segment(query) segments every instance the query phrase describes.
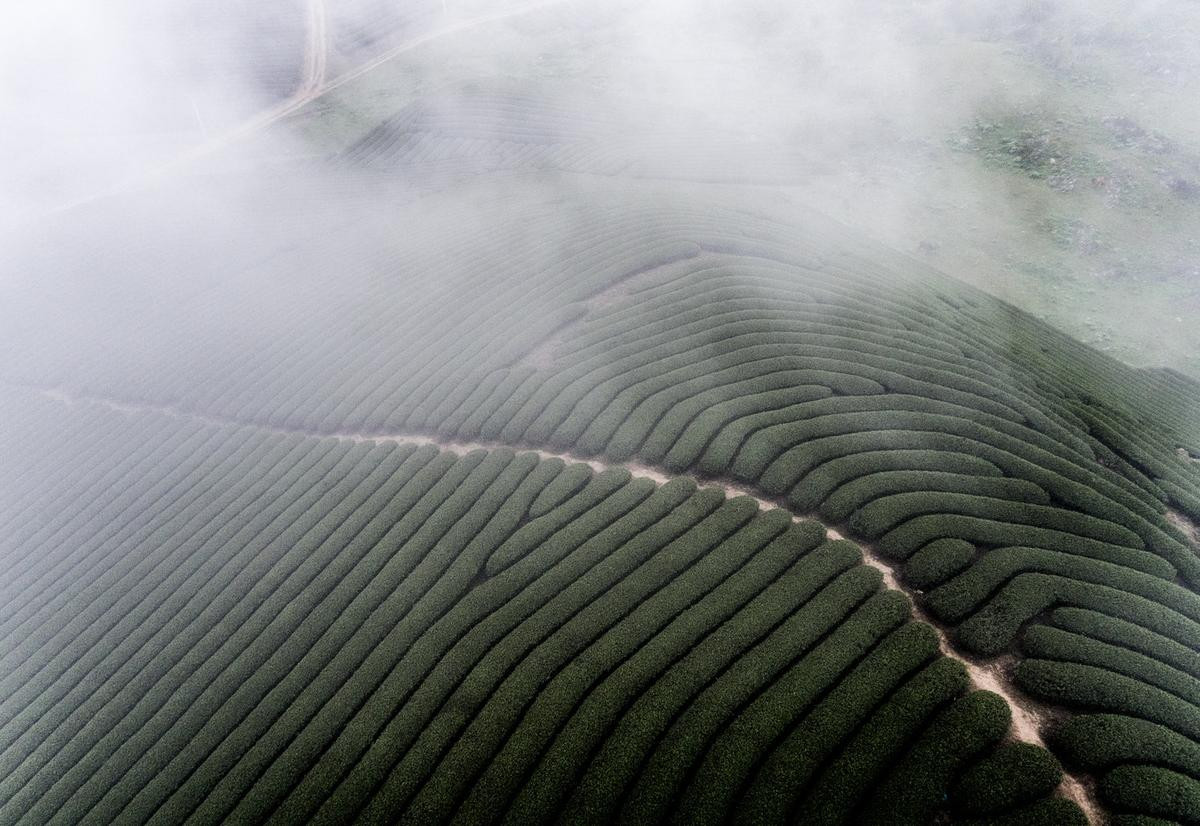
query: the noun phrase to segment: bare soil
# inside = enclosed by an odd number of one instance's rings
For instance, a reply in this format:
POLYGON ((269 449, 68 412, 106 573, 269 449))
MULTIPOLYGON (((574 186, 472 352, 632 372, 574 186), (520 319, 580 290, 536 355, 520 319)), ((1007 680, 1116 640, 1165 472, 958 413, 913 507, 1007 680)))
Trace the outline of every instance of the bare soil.
POLYGON ((1200 553, 1200 526, 1194 521, 1184 514, 1174 509, 1168 509, 1165 514, 1168 521, 1183 532, 1188 539, 1194 551, 1200 553))

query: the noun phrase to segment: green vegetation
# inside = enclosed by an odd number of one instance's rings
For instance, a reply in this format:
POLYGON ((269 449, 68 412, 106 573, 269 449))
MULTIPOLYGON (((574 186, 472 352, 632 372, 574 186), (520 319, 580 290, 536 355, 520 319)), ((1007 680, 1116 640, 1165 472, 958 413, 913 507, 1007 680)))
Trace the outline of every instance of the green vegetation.
MULTIPOLYGON (((13 390, 9 451, 29 481, 6 511, 13 547, 0 633, 8 646, 0 712, 4 810, 83 815, 322 820, 344 811, 417 820, 513 818, 641 821, 738 811, 759 819, 884 817, 877 789, 895 791, 888 815, 918 823, 941 813, 1034 821, 1060 813, 1045 781, 1005 784, 992 804, 959 799, 989 779, 1021 774, 988 756, 1001 738, 933 649, 901 595, 884 591, 849 543, 821 544, 819 532, 679 478, 667 484, 499 450, 454 459, 433 449, 321 439, 318 433, 407 433, 545 447, 730 479, 873 544, 955 642, 976 655, 1016 654, 1018 685, 1065 711, 1135 720, 1103 772, 1148 760, 1195 778, 1185 741, 1197 737, 1200 560, 1167 508, 1185 513, 1200 496, 1200 466, 1177 451, 1200 443, 1200 386, 1175 373, 1130 370, 971 289, 914 265, 902 267, 816 215, 789 227, 743 210, 640 203, 600 182, 591 212, 529 197, 479 209, 519 210, 544 247, 567 252, 538 269, 498 231, 411 255, 423 279, 406 308, 357 292, 298 291, 274 341, 233 369, 185 382, 183 366, 210 363, 187 342, 211 339, 210 316, 178 317, 189 339, 159 339, 158 361, 134 386, 90 357, 137 362, 144 347, 115 334, 60 366, 67 386, 86 380, 117 399, 179 407, 231 425, 199 427, 148 414, 143 430, 46 399, 35 404, 63 435, 53 443, 13 390), (72 446, 87 465, 64 490, 54 467, 72 446), (362 319, 352 333, 332 321, 334 311, 362 319), (448 301, 441 283, 461 285, 470 298, 448 301)), ((410 218, 455 239, 455 214, 431 195, 410 218)), ((248 280, 218 285, 219 301, 256 301, 248 280)), ((1055 749, 1074 766, 1078 749, 1069 721, 1055 749)), ((366 285, 398 277, 371 270, 366 285)))
POLYGON ((1095 771, 1118 765, 1142 763, 1159 765, 1195 776, 1200 772, 1200 748, 1195 741, 1173 731, 1165 726, 1142 719, 1110 714, 1081 714, 1071 718, 1056 735, 1058 749, 1070 763, 1095 771))
MULTIPOLYGON (((849 823, 861 817, 916 824, 942 811, 960 773, 1000 760, 1010 713, 998 696, 969 691, 962 665, 939 654, 935 631, 912 619, 909 599, 885 588, 852 542, 826 541, 823 527, 680 478, 660 486, 617 470, 600 473, 506 449, 456 455, 387 441, 360 444, 135 414, 146 426, 121 427, 121 415, 91 405, 72 409, 20 392, 0 396, 20 435, 2 438, 16 460, 39 472, 42 434, 61 433, 79 447, 96 432, 112 434, 77 465, 77 481, 93 495, 70 500, 51 520, 29 525, 30 508, 16 501, 0 517, 47 537, 76 535, 100 514, 129 513, 127 522, 44 556, 31 554, 10 582, 55 573, 57 589, 23 590, 3 628, 10 636, 0 713, 0 811, 28 819, 315 821, 386 817, 411 821, 550 822, 563 813, 582 821, 706 819, 753 812, 849 823), (163 450, 135 450, 146 432, 156 432, 163 450), (174 454, 180 459, 164 474, 146 473, 174 454), (107 484, 114 470, 133 480, 132 488, 107 484), (157 497, 182 493, 171 507, 157 497)), ((1016 807, 1038 797, 1015 775, 992 784, 1016 807)), ((976 793, 954 791, 977 808, 976 793)))
POLYGON ((944 582, 969 567, 976 555, 976 550, 971 544, 959 539, 939 539, 923 547, 907 560, 902 569, 905 582, 918 590, 928 590, 944 582))
POLYGON ((1048 752, 1031 744, 1019 742, 1000 747, 987 758, 977 763, 959 779, 954 791, 955 804, 967 815, 984 815, 1007 811, 1027 802, 1040 798, 1057 787, 1062 775, 1061 766, 1048 752))
MULTIPOLYGON (((313 230, 209 258, 219 229, 186 262, 95 214, 96 249, 71 250, 51 228, 29 240, 47 259, 0 282, 0 456, 0 821, 400 822, 1079 823, 1083 814, 1057 793, 1063 769, 1083 773, 1116 823, 1194 822, 1200 771, 1200 461, 1200 383, 1174 370, 1130 368, 1006 304, 814 213, 753 195, 715 194, 687 184, 701 164, 684 151, 659 162, 632 151, 618 128, 581 124, 556 98, 483 86, 418 94, 375 124, 330 162, 349 174, 368 169, 385 202, 335 189, 296 199, 313 230), (972 682, 915 605, 975 667, 1014 661, 1012 683, 1042 706, 1052 753, 1009 738, 1010 709, 972 682), (521 452, 526 447, 667 472, 669 481, 521 452), (890 564, 908 594, 889 588, 851 540, 827 541, 822 521, 890 564), (490 446, 464 455, 405 442, 414 437, 490 446), (781 507, 767 511, 716 486, 731 481, 781 507)), ((953 141, 966 160, 1044 206, 1023 212, 1031 247, 1052 253, 1021 265, 1065 284, 1064 255, 1107 266, 1129 246, 1097 207, 1176 217, 1195 203, 1187 158, 1174 140, 1136 122, 1016 109, 971 122, 953 141)), ((764 179, 733 167, 712 173, 723 182, 764 179)))
POLYGON ((1120 766, 1104 776, 1101 786, 1103 796, 1119 809, 1132 809, 1136 811, 1147 811, 1151 814, 1185 823, 1200 823, 1200 783, 1194 779, 1169 770, 1151 766, 1120 766))
POLYGON ((1100 174, 1104 171, 1097 160, 1073 145, 1064 134, 1064 124, 1032 112, 1024 112, 991 119, 978 119, 951 140, 952 147, 960 151, 977 154, 984 162, 1045 182, 1052 188, 1062 191, 1070 191, 1080 184, 1080 177, 1100 174))

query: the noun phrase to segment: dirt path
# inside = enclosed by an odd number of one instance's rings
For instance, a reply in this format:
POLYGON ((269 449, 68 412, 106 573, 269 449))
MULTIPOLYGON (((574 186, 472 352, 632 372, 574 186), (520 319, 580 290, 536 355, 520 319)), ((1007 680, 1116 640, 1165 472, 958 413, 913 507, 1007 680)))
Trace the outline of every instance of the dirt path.
MULTIPOLYGON (((1047 744, 1042 733, 1044 726, 1053 716, 1050 707, 1016 689, 1009 674, 1016 660, 1010 653, 985 660, 960 652, 955 648, 945 627, 921 609, 915 599, 913 605, 913 617, 933 627, 938 635, 940 652, 946 656, 959 660, 966 668, 970 685, 977 690, 985 690, 1000 695, 1010 707, 1012 715, 1011 732, 1013 739, 1046 748, 1047 744)), ((1059 792, 1078 805, 1092 825, 1105 822, 1090 778, 1064 771, 1059 792)), ((872 545, 855 540, 863 552, 865 563, 883 571, 885 585, 913 596, 913 591, 899 582, 894 565, 883 558, 872 545)), ((836 533, 827 527, 830 536, 836 533)))
POLYGON ((104 198, 122 193, 140 184, 146 184, 177 171, 196 161, 212 155, 290 116, 324 95, 374 70, 401 55, 438 39, 490 23, 518 16, 546 7, 563 3, 567 0, 536 0, 493 13, 453 21, 388 50, 367 62, 331 80, 327 78, 329 40, 325 0, 308 0, 308 23, 302 83, 296 92, 286 100, 255 115, 238 125, 167 162, 141 171, 100 192, 81 197, 41 214, 39 218, 46 218, 104 198))
POLYGON ((298 98, 315 94, 325 84, 328 61, 327 11, 324 0, 308 0, 308 30, 305 53, 305 70, 303 79, 297 92, 293 97, 298 98))
POLYGON ((456 20, 390 49, 375 58, 336 78, 322 88, 319 94, 325 94, 372 71, 382 65, 407 52, 448 35, 455 34, 486 24, 525 14, 542 8, 561 4, 567 0, 536 0, 489 14, 456 20))
MULTIPOLYGON (((533 447, 509 445, 500 442, 448 440, 414 432, 344 432, 322 433, 260 425, 223 419, 164 405, 127 404, 116 400, 75 394, 62 388, 36 388, 45 396, 65 404, 95 404, 121 413, 153 413, 220 426, 242 426, 284 435, 305 435, 356 442, 399 442, 433 446, 461 455, 472 451, 506 448, 533 453, 544 459, 559 459, 565 462, 586 464, 597 472, 615 468, 627 469, 634 477, 643 477, 662 485, 672 478, 690 478, 701 486, 721 488, 729 497, 744 496, 755 501, 761 509, 785 508, 783 504, 762 498, 751 488, 726 480, 692 476, 688 474, 667 474, 656 468, 633 461, 615 462, 533 447)), ((941 653, 964 663, 971 687, 999 694, 1012 710, 1011 734, 1014 739, 1046 748, 1042 724, 1052 716, 1048 706, 1017 691, 1007 673, 1013 662, 1013 655, 1004 655, 985 661, 956 651, 945 628, 925 613, 913 599, 913 617, 937 631, 941 653)), ((1065 773, 1059 791, 1078 805, 1092 824, 1103 823, 1104 819, 1090 782, 1086 777, 1065 773)), ((863 552, 863 563, 880 570, 885 586, 913 596, 913 591, 900 583, 895 564, 880 555, 871 544, 854 541, 863 552)), ((815 517, 794 515, 792 520, 820 522, 830 539, 846 539, 841 532, 815 517)))

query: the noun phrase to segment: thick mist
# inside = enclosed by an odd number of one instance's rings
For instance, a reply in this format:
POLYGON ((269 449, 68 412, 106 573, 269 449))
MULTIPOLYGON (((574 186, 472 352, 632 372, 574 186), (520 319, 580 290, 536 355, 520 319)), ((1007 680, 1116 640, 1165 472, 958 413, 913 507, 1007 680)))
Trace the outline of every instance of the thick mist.
MULTIPOLYGON (((552 197, 587 198, 590 175, 626 181, 631 188, 672 181, 692 200, 694 189, 782 219, 812 209, 1008 300, 1128 362, 1196 370, 1196 341, 1186 322, 1200 305, 1195 286, 1200 180, 1197 31, 1200 12, 1190 3, 981 2, 847 3, 817 10, 779 2, 522 3, 287 0, 267 11, 245 0, 93 3, 54 0, 14 10, 4 34, 0 179, 0 226, 9 228, 4 285, 38 306, 9 303, 14 325, 36 328, 40 311, 62 332, 113 323, 74 283, 108 295, 146 287, 168 305, 247 267, 285 288, 323 258, 287 259, 296 247, 338 249, 338 227, 356 227, 401 253, 421 228, 392 224, 397 206, 484 174, 535 177, 552 197), (62 283, 63 297, 27 287, 62 283), (521 99, 524 122, 504 108, 521 99), (483 118, 492 132, 468 135, 483 118)), ((486 232, 490 214, 463 196, 463 231, 486 232)))

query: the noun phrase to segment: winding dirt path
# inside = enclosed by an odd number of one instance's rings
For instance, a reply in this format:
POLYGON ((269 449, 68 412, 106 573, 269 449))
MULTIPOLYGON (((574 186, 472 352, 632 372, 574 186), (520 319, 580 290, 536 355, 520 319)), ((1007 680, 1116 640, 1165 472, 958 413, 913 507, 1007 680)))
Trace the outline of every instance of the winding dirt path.
POLYGON ((295 97, 315 94, 325 84, 328 62, 328 49, 327 12, 324 0, 308 0, 308 33, 305 53, 306 57, 304 78, 295 97))
MULTIPOLYGON (((63 388, 32 388, 47 397, 67 405, 90 404, 126 414, 153 413, 212 425, 248 427, 283 435, 302 435, 356 442, 396 442, 433 446, 458 454, 503 448, 533 453, 544 459, 559 459, 565 462, 585 464, 597 472, 615 468, 627 469, 633 476, 647 478, 660 485, 680 476, 691 479, 701 486, 721 488, 729 497, 743 496, 754 500, 762 510, 784 508, 783 504, 760 497, 752 488, 724 479, 665 473, 657 468, 633 461, 609 462, 597 458, 499 442, 447 440, 416 432, 320 432, 275 427, 214 417, 168 405, 131 404, 108 398, 77 394, 63 388)), ((937 631, 940 653, 964 663, 972 688, 994 692, 1005 700, 1012 712, 1011 738, 1047 748, 1042 732, 1045 722, 1052 717, 1051 707, 1016 690, 1008 674, 1015 658, 1011 655, 1003 655, 984 661, 956 650, 945 627, 924 612, 913 598, 913 617, 937 631)), ((1064 772, 1059 792, 1077 804, 1092 824, 1104 823, 1105 819, 1095 796, 1094 785, 1086 776, 1064 772)), ((872 545, 853 540, 862 551, 864 563, 879 570, 885 586, 914 597, 913 590, 901 584, 895 565, 880 555, 872 545)), ((830 539, 840 540, 846 538, 840 531, 814 516, 792 514, 793 521, 811 521, 821 523, 830 539)))
POLYGON ((148 183, 179 170, 196 161, 212 155, 290 116, 324 95, 376 69, 403 54, 444 37, 562 3, 568 0, 536 0, 489 14, 454 20, 388 50, 365 63, 332 79, 327 78, 329 40, 325 0, 309 0, 303 80, 297 91, 286 100, 255 115, 245 121, 166 162, 138 172, 97 193, 80 197, 41 214, 38 218, 46 218, 126 191, 138 185, 148 183))

